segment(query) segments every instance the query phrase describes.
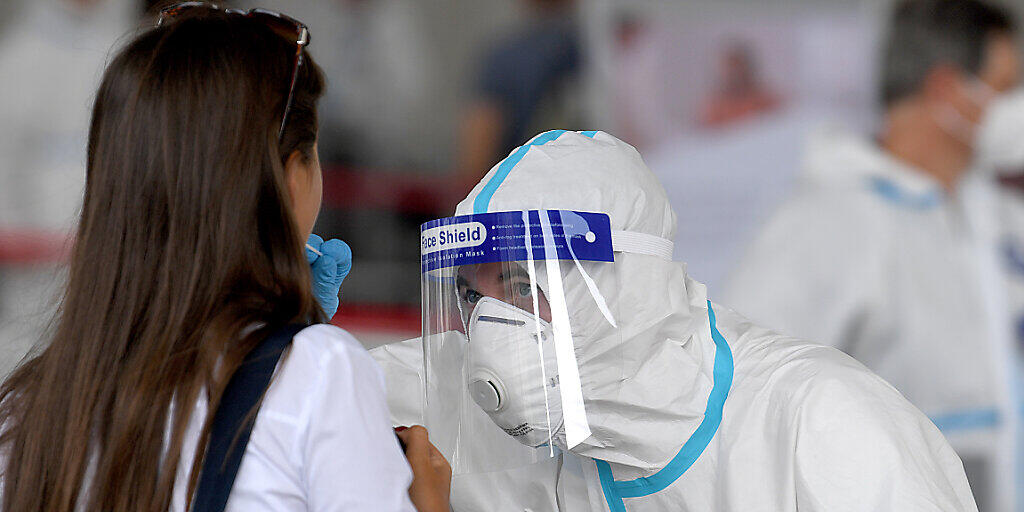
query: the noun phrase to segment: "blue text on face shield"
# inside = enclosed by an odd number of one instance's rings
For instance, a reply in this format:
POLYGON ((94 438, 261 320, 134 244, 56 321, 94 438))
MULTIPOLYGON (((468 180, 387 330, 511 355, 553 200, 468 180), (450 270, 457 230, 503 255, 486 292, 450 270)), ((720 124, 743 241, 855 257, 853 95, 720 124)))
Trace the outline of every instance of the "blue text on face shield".
POLYGON ((440 246, 449 245, 456 243, 464 243, 468 241, 478 242, 482 241, 482 226, 468 227, 461 229, 443 231, 439 233, 438 242, 440 246))
POLYGON ((466 215, 439 219, 421 225, 421 271, 425 272, 441 268, 501 261, 525 261, 529 259, 555 259, 614 262, 611 239, 610 219, 607 214, 556 210, 529 210, 466 215), (541 230, 542 219, 551 229, 550 239, 545 239, 541 230))
POLYGON ((479 246, 486 240, 488 231, 482 223, 471 221, 436 227, 421 231, 421 253, 441 250, 479 246))

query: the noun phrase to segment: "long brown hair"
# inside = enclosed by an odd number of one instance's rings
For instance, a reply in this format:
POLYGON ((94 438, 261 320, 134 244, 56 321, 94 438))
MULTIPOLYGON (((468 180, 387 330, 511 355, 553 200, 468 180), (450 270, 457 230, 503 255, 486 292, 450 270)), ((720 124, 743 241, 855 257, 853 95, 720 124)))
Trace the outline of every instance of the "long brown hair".
MULTIPOLYGON (((205 389, 213 411, 227 381, 247 352, 271 330, 292 322, 322 321, 323 314, 312 297, 299 229, 292 218, 283 165, 293 151, 310 158, 317 134, 316 105, 324 87, 323 75, 311 58, 305 54, 284 136, 277 140, 294 62, 295 46, 259 22, 240 16, 202 10, 143 33, 117 54, 107 69, 95 101, 88 144, 87 179, 83 208, 71 257, 68 283, 48 344, 20 366, 0 387, 0 448, 7 459, 2 506, 6 512, 94 510, 163 512, 169 507, 192 406, 205 389)), ((206 422, 187 486, 192 495, 209 428, 206 422)))

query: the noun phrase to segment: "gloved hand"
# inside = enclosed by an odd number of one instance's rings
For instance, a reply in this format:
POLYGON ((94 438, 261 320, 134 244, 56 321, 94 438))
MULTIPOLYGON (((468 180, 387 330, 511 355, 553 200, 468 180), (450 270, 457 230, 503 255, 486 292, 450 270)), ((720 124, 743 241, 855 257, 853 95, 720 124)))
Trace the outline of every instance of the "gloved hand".
POLYGON ((338 239, 332 239, 325 242, 321 237, 311 233, 305 249, 307 261, 311 266, 313 293, 328 318, 333 317, 339 306, 339 295, 341 284, 350 271, 352 264, 352 253, 350 248, 345 242, 338 239), (318 254, 309 248, 311 247, 322 254, 318 254))

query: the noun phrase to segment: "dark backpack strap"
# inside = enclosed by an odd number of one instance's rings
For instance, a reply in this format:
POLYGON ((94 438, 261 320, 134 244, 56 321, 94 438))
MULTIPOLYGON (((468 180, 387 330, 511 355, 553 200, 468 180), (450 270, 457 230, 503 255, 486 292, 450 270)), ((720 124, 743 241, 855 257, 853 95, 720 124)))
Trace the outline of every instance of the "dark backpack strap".
POLYGON ((224 511, 255 422, 256 414, 249 415, 257 410, 261 399, 268 387, 279 359, 296 334, 307 326, 294 324, 276 331, 253 349, 246 357, 229 382, 213 419, 206 455, 201 471, 195 498, 191 508, 192 512, 220 512, 224 511))

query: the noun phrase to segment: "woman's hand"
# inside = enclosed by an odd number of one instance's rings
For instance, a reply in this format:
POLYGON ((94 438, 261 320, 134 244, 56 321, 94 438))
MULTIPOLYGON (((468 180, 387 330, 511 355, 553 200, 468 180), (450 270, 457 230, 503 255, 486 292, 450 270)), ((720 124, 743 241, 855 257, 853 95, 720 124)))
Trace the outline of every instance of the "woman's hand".
POLYGON ((398 427, 395 432, 404 444, 405 452, 413 473, 413 481, 409 489, 409 494, 412 502, 419 512, 450 512, 449 498, 452 472, 450 466, 438 449, 430 443, 426 429, 421 426, 413 426, 408 428, 398 427))

